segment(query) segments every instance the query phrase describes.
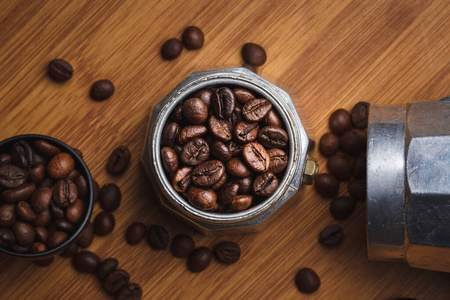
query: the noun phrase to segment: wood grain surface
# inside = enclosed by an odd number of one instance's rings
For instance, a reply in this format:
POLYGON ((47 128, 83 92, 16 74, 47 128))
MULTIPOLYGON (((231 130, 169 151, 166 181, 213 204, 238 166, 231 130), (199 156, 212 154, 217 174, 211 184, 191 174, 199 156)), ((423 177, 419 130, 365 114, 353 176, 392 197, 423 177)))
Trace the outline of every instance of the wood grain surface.
MULTIPOLYGON (((131 275, 131 281, 141 284, 145 299, 387 299, 398 297, 414 297, 420 299, 450 299, 450 274, 409 268, 405 263, 370 262, 366 257, 365 205, 359 202, 355 212, 347 221, 334 221, 329 212, 329 201, 317 195, 312 187, 306 187, 293 198, 261 233, 220 236, 202 236, 159 209, 139 162, 151 108, 192 71, 243 65, 239 50, 245 42, 257 42, 267 50, 267 63, 258 69, 260 75, 287 89, 295 99, 296 110, 308 124, 309 134, 317 141, 328 129, 327 117, 337 108, 351 109, 359 100, 379 104, 402 103, 450 96, 450 2, 426 0, 380 1, 342 0, 316 1, 124 1, 0 0, 0 140, 19 134, 38 133, 53 136, 81 150, 93 175, 101 185, 112 181, 119 185, 123 194, 122 206, 114 213, 117 222, 113 233, 105 237, 96 237, 89 249, 102 258, 115 257, 131 275), (171 235, 186 233, 192 235, 197 246, 213 246, 222 239, 237 241, 242 247, 242 259, 234 265, 224 266, 213 261, 208 269, 199 274, 188 273, 184 259, 174 259, 169 251, 155 252, 144 242, 136 246, 126 245, 124 238, 125 229, 134 221, 164 225, 171 235), (198 25, 205 33, 205 46, 197 51, 183 51, 179 58, 171 62, 161 60, 159 49, 165 40, 179 36, 188 25, 198 25), (106 158, 117 145, 128 145, 133 155, 130 168, 122 177, 110 177, 105 170, 106 158), (302 295, 294 285, 294 275, 302 267, 312 267, 321 278, 322 286, 314 295, 302 295), (66 83, 55 83, 46 76, 46 66, 53 58, 64 58, 74 66, 74 77, 66 83), (344 243, 336 249, 324 249, 317 241, 320 230, 334 222, 345 227, 344 243), (88 96, 91 83, 104 78, 112 80, 117 88, 113 97, 105 102, 93 102, 88 96)), ((76 273, 69 260, 58 256, 50 267, 43 268, 26 261, 17 261, 2 254, 0 258, 0 299, 108 299, 95 276, 76 273)), ((313 155, 325 171, 325 161, 315 149, 313 155)), ((101 210, 96 204, 93 217, 101 210)), ((341 184, 341 193, 345 194, 346 186, 341 184)))

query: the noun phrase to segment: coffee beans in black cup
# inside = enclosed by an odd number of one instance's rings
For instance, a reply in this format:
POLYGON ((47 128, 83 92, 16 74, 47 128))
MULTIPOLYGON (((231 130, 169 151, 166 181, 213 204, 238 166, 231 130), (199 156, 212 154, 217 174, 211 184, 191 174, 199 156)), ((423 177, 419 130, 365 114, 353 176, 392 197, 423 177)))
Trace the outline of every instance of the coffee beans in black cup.
POLYGON ((60 82, 69 80, 72 77, 73 73, 73 69, 70 63, 62 59, 55 59, 51 61, 50 62, 48 66, 48 73, 51 78, 56 81, 60 82))
POLYGON ((109 212, 101 212, 95 217, 94 222, 94 230, 95 234, 99 236, 103 236, 108 234, 112 232, 115 226, 115 219, 113 215, 109 212))
POLYGON ((307 294, 313 293, 319 289, 320 285, 321 284, 320 279, 315 271, 309 268, 301 268, 296 275, 295 279, 295 283, 299 291, 303 293, 309 293, 307 294))
POLYGON ((95 253, 88 251, 81 251, 79 252, 73 256, 72 261, 74 268, 78 271, 82 273, 94 273, 100 263, 100 259, 99 258, 95 253))
POLYGON ((365 132, 359 129, 351 129, 342 135, 339 140, 339 148, 343 153, 354 156, 361 152, 366 150, 367 146, 367 136, 365 132))
POLYGON ((180 39, 173 38, 164 42, 164 44, 162 45, 160 53, 162 58, 165 60, 172 60, 178 57, 181 53, 183 49, 183 45, 180 39))
POLYGON ((127 286, 130 278, 130 275, 125 271, 120 269, 116 269, 110 273, 109 274, 103 281, 103 288, 107 293, 112 295, 117 294, 121 290, 127 286))
POLYGON ((99 101, 103 101, 109 98, 114 94, 115 88, 113 84, 110 80, 106 79, 95 81, 90 90, 90 97, 94 100, 99 101))
POLYGON ((119 263, 117 259, 113 258, 107 258, 99 264, 96 270, 96 274, 98 279, 102 281, 110 274, 117 269, 119 263))
POLYGON ((195 50, 199 49, 203 46, 204 42, 204 37, 203 33, 200 28, 199 28, 195 26, 188 26, 184 31, 182 35, 182 40, 183 44, 187 49, 191 50, 195 50))

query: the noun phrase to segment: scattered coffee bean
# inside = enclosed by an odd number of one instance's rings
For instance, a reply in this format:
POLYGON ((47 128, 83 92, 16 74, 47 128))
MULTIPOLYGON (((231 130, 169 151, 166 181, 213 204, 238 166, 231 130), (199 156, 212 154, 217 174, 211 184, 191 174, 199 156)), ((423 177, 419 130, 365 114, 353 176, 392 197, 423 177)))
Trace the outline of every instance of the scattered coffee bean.
POLYGON ((12 231, 8 229, 0 227, 0 246, 5 247, 11 247, 15 242, 15 237, 12 231))
POLYGON ((200 28, 199 28, 195 26, 188 26, 184 31, 182 35, 182 40, 183 44, 187 49, 191 50, 195 50, 199 49, 203 46, 204 42, 204 37, 203 33, 200 28))
POLYGON ((326 173, 322 173, 322 174, 317 175, 315 182, 316 191, 322 196, 327 198, 331 198, 338 194, 339 188, 339 181, 334 175, 326 173))
POLYGON ((127 286, 130 278, 130 276, 126 271, 119 269, 117 269, 112 272, 104 279, 103 283, 103 287, 106 292, 112 295, 117 294, 119 291, 127 286))
POLYGON ((167 247, 169 243, 169 237, 167 232, 165 228, 161 226, 155 225, 148 227, 147 236, 147 241, 151 248, 155 250, 165 250, 167 247))
POLYGON ((321 284, 320 279, 316 273, 316 272, 309 268, 303 268, 298 271, 298 272, 295 278, 295 283, 299 291, 303 293, 309 293, 307 294, 313 293, 319 289, 320 285, 321 284))
POLYGON ((119 188, 116 184, 112 183, 108 183, 110 184, 106 184, 100 189, 99 194, 99 202, 102 209, 106 211, 114 211, 120 206, 121 200, 121 192, 119 188))
POLYGON ((117 259, 113 258, 110 258, 106 259, 97 266, 96 272, 97 278, 101 281, 105 280, 107 276, 117 269, 119 263, 117 259))
POLYGON ((198 248, 197 248, 189 254, 187 261, 187 266, 189 271, 196 273, 200 272, 206 269, 209 265, 211 261, 212 255, 212 253, 210 249, 206 247, 200 247, 198 248))
POLYGON ((110 80, 106 79, 95 81, 90 90, 90 96, 93 100, 98 101, 103 101, 111 97, 115 91, 115 88, 113 84, 110 80))
POLYGON ((193 239, 189 236, 184 234, 180 234, 176 236, 175 236, 172 242, 171 247, 171 251, 174 257, 183 258, 181 257, 186 257, 195 249, 195 245, 193 239))
POLYGON ((162 45, 160 53, 162 58, 165 60, 172 60, 178 57, 181 53, 183 48, 183 44, 182 43, 179 39, 173 38, 164 42, 164 44, 162 45))
POLYGON ((244 44, 241 50, 241 54, 244 61, 244 62, 256 67, 259 66, 263 65, 266 61, 267 56, 265 51, 260 45, 252 43, 248 43, 244 44))
POLYGON ((220 262, 224 264, 232 264, 238 261, 240 257, 241 253, 241 251, 239 245, 234 242, 229 241, 225 241, 216 245, 213 251, 215 258, 220 262))
POLYGON ((131 153, 127 146, 120 146, 113 150, 113 151, 109 157, 107 163, 106 168, 109 174, 114 175, 119 175, 123 173, 128 168, 131 158, 131 153))
POLYGON ((146 232, 147 229, 145 225, 141 222, 135 222, 128 227, 126 231, 125 238, 128 244, 132 245, 136 245, 137 244, 144 239, 146 232))
POLYGON ((128 285, 123 288, 117 293, 116 298, 118 300, 137 300, 141 299, 142 295, 142 291, 141 287, 137 284, 133 283, 129 283, 128 285))
POLYGON ((351 216, 351 215, 354 211, 356 207, 356 202, 353 198, 346 196, 342 197, 339 197, 332 200, 330 207, 330 212, 331 214, 335 219, 342 220, 346 219, 351 216))
POLYGON ((330 116, 329 121, 329 127, 330 129, 335 135, 340 136, 352 128, 351 116, 350 115, 346 110, 342 109, 338 109, 330 116))
POLYGON ((339 149, 339 138, 334 134, 330 132, 324 134, 321 138, 319 142, 319 152, 323 155, 327 157, 331 156, 337 153, 339 149))
POLYGON ((82 273, 94 273, 100 263, 100 259, 99 258, 95 253, 88 251, 81 251, 79 252, 73 256, 72 261, 74 268, 78 271, 82 273))
POLYGON ((351 160, 347 157, 343 155, 339 154, 335 154, 328 159, 327 164, 327 168, 329 172, 330 173, 335 176, 338 180, 345 181, 350 179, 352 175, 353 168, 351 160))
POLYGON ((365 132, 361 130, 357 129, 351 129, 342 135, 339 140, 339 146, 340 150, 344 153, 352 156, 356 155, 367 148, 367 137, 365 132))
POLYGON ((111 233, 115 226, 115 219, 113 215, 109 212, 101 212, 95 217, 94 222, 94 230, 95 234, 99 236, 103 236, 108 234, 111 233))
POLYGON ((93 223, 89 222, 88 222, 85 228, 83 229, 78 238, 77 243, 80 247, 85 248, 89 247, 91 244, 94 238, 94 227, 93 223))
POLYGON ((366 180, 364 179, 351 179, 348 183, 348 184, 347 188, 350 195, 355 199, 360 201, 364 201, 366 200, 367 192, 367 187, 366 180))
POLYGON ((343 230, 341 226, 337 225, 330 225, 326 227, 320 232, 319 239, 319 241, 322 245, 327 246, 333 246, 337 245, 341 243, 343 239, 343 230))
POLYGON ((49 63, 48 68, 48 73, 50 77, 54 80, 59 82, 68 80, 72 77, 73 73, 73 69, 70 63, 62 59, 54 59, 49 63))
POLYGON ((351 119, 354 126, 359 129, 363 129, 367 128, 368 124, 368 119, 370 104, 366 102, 358 102, 353 108, 351 112, 351 119))

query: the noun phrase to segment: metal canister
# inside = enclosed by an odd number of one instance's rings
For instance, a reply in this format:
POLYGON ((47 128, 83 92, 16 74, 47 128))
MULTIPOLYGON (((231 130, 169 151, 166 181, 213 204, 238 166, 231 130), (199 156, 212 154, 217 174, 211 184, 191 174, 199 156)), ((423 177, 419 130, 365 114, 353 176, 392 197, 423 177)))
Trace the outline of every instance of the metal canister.
POLYGON ((196 72, 189 76, 176 87, 161 101, 153 109, 146 139, 142 162, 157 195, 159 202, 163 207, 204 232, 209 231, 229 231, 233 229, 245 229, 258 227, 282 205, 298 191, 303 184, 312 184, 318 168, 314 160, 307 158, 307 151, 309 141, 305 130, 288 93, 254 73, 244 68, 237 68, 196 72), (161 147, 160 142, 163 129, 173 109, 196 91, 205 88, 214 88, 222 86, 240 87, 248 89, 260 95, 270 101, 283 120, 289 137, 289 160, 285 174, 281 180, 277 191, 264 201, 244 211, 231 213, 208 212, 197 209, 175 191, 165 174, 162 166, 160 151, 161 147))

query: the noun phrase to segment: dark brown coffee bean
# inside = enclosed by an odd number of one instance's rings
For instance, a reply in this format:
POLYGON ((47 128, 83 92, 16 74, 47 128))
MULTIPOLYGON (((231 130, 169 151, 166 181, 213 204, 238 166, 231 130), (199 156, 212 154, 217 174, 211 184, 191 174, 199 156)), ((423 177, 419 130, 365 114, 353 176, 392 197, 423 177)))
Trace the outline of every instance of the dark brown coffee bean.
POLYGON ((319 142, 319 152, 323 155, 328 157, 329 156, 336 154, 339 149, 339 138, 334 134, 330 132, 324 134, 321 138, 319 142))
POLYGON ((96 272, 97 278, 101 281, 105 280, 107 276, 117 269, 119 263, 117 259, 113 258, 107 258, 98 265, 96 272))
POLYGON ((212 255, 212 253, 210 249, 206 247, 199 247, 190 253, 187 260, 187 264, 188 270, 194 273, 198 273, 206 269, 209 265, 211 261, 212 255))
POLYGON ((61 152, 60 148, 59 148, 44 140, 35 140, 33 143, 34 149, 41 155, 48 158, 52 157, 60 153, 61 152))
POLYGON ((42 182, 44 180, 45 176, 45 166, 42 164, 38 164, 38 165, 30 170, 28 174, 28 180, 29 182, 37 184, 42 182))
POLYGON ((46 267, 52 264, 54 260, 54 257, 50 257, 50 258, 38 260, 35 260, 34 263, 38 266, 42 267, 46 267))
POLYGON ((253 171, 258 173, 262 173, 266 172, 269 168, 270 162, 270 156, 262 145, 256 142, 252 142, 244 145, 242 152, 242 156, 243 160, 249 168, 253 171))
POLYGON ((216 259, 220 262, 224 264, 232 264, 238 261, 240 257, 241 253, 241 250, 238 244, 234 242, 230 241, 225 241, 216 245, 213 250, 214 255, 216 259))
POLYGON ((2 200, 7 201, 5 202, 13 203, 26 200, 31 197, 31 196, 35 190, 36 186, 32 183, 25 183, 20 186, 13 189, 8 189, 2 192, 1 196, 2 200))
POLYGON ((52 158, 49 162, 47 166, 47 172, 50 176, 51 178, 56 179, 62 179, 68 176, 73 169, 74 169, 75 163, 71 155, 67 153, 63 152, 61 152, 52 158))
MULTIPOLYGON (((37 215, 35 220, 33 223, 34 226, 40 227, 44 227, 48 226, 51 222, 52 218, 52 214, 49 209, 47 209, 42 212, 38 214, 37 215)), ((59 210, 61 210, 62 214, 53 214, 54 216, 59 217, 63 217, 64 215, 64 213, 61 208, 60 208, 55 205, 58 209, 59 210)), ((50 208, 52 207, 50 204, 50 208)))
POLYGON ((90 96, 93 100, 98 101, 103 101, 109 98, 114 94, 115 90, 115 88, 113 84, 110 80, 106 79, 102 79, 97 81, 92 84, 90 91, 90 96))
POLYGON ((199 137, 205 135, 208 131, 207 127, 203 125, 187 125, 181 129, 177 137, 178 137, 177 141, 181 144, 184 144, 194 138, 199 137))
POLYGON ((242 108, 241 107, 236 105, 234 110, 233 111, 232 115, 227 120, 231 125, 233 129, 238 123, 243 121, 242 110, 242 108))
POLYGON ((26 169, 30 169, 34 164, 34 162, 33 151, 31 147, 26 141, 22 140, 20 140, 14 144, 11 150, 11 156, 13 161, 18 167, 26 169))
POLYGON ((275 174, 279 173, 285 169, 288 163, 288 157, 284 151, 280 149, 274 148, 272 149, 268 149, 267 152, 270 158, 270 162, 268 172, 274 173, 275 174))
POLYGON ((191 166, 195 166, 207 160, 209 156, 209 151, 210 153, 209 147, 205 140, 200 138, 195 138, 185 144, 182 151, 180 155, 180 160, 185 164, 191 166))
POLYGON ((14 188, 18 187, 24 183, 26 183, 25 182, 27 178, 27 172, 23 169, 11 164, 8 164, 4 165, 0 165, 0 185, 4 186, 6 188, 14 188))
POLYGON ((14 235, 12 231, 8 229, 0 227, 0 246, 3 247, 10 247, 15 244, 15 239, 14 235))
POLYGON ((1 153, 0 156, 0 165, 2 165, 11 164, 12 162, 12 158, 10 154, 6 153, 1 153))
POLYGON ((232 90, 226 87, 222 87, 215 90, 211 98, 211 105, 213 109, 215 116, 222 119, 226 119, 230 117, 234 111, 235 105, 235 99, 234 94, 232 90))
POLYGON ((319 235, 319 243, 325 246, 333 246, 337 245, 341 243, 343 239, 343 230, 341 226, 337 225, 329 225, 322 230, 319 235))
POLYGON ((64 250, 60 255, 63 257, 69 258, 74 256, 78 251, 79 250, 79 246, 75 243, 73 243, 66 248, 64 250))
POLYGON ((332 200, 330 207, 330 212, 331 214, 335 219, 342 220, 346 219, 351 216, 351 215, 354 211, 356 207, 356 202, 353 198, 346 196, 342 197, 339 197, 332 200))
POLYGON ((339 188, 339 181, 334 175, 326 173, 322 173, 322 174, 317 175, 315 182, 316 191, 322 196, 327 198, 331 198, 338 194, 339 188))
POLYGON ((177 140, 179 132, 180 129, 178 124, 174 122, 171 122, 165 126, 162 133, 161 142, 162 146, 172 147, 175 145, 175 141, 177 140))
POLYGON ((246 102, 242 109, 243 118, 247 121, 250 122, 258 122, 264 119, 268 113, 272 108, 272 105, 268 100, 264 99, 253 99, 247 102, 246 102))
POLYGON ((327 168, 330 173, 336 176, 337 179, 343 181, 349 180, 351 177, 353 168, 351 160, 345 156, 338 154, 336 154, 328 158, 327 164, 327 168))
POLYGON ((117 269, 113 271, 104 279, 103 283, 103 287, 104 289, 107 293, 112 295, 116 294, 121 290, 127 286, 130 278, 130 276, 126 271, 119 269, 117 269))
POLYGON ((160 53, 162 58, 165 60, 172 60, 178 57, 181 53, 183 48, 183 44, 182 43, 179 39, 173 38, 164 42, 164 44, 162 45, 160 53))
POLYGON ((81 232, 77 240, 77 243, 80 247, 85 248, 89 247, 91 244, 94 238, 94 225, 90 222, 88 222, 86 226, 81 232))
POLYGON ((125 238, 128 244, 132 245, 136 245, 137 244, 142 240, 144 239, 146 232, 146 225, 141 222, 135 222, 128 227, 126 231, 125 238))
POLYGON ((76 177, 73 180, 77 188, 79 198, 83 198, 87 197, 88 193, 88 184, 86 178, 82 175, 81 174, 76 177))
POLYGON ((39 188, 41 187, 45 187, 52 188, 54 184, 55 180, 54 180, 50 178, 44 178, 44 180, 39 184, 39 188))
POLYGON ((295 283, 297 287, 300 292, 309 294, 315 292, 319 289, 320 285, 321 284, 320 279, 316 273, 316 272, 309 268, 301 268, 296 275, 295 279, 295 283))
POLYGON ((4 204, 0 206, 0 227, 4 227, 6 228, 10 227, 15 223, 16 219, 15 205, 13 204, 4 204))
POLYGON ((192 179, 191 175, 192 167, 189 167, 185 166, 183 167, 182 167, 176 171, 172 180, 172 185, 177 192, 182 192, 182 193, 186 192, 187 188, 190 186, 192 179))
POLYGON ((40 165, 44 165, 44 167, 47 163, 47 159, 33 151, 33 167, 40 165))
POLYGON ((217 207, 217 195, 212 189, 208 189, 191 186, 187 191, 187 197, 189 202, 195 207, 202 210, 209 211, 214 211, 217 207))
POLYGON ((35 240, 42 243, 46 243, 49 235, 49 233, 46 228, 42 227, 36 227, 34 228, 35 234, 35 240))
POLYGON ((189 236, 185 234, 180 234, 176 236, 175 236, 172 242, 171 247, 171 252, 174 257, 176 257, 181 258, 186 257, 195 249, 195 245, 193 239, 189 236))
POLYGON ((82 273, 94 273, 100 263, 100 259, 99 258, 95 253, 88 251, 81 251, 79 252, 73 256, 72 261, 74 268, 78 271, 82 273))
POLYGON ((218 196, 217 201, 220 205, 229 204, 238 193, 239 191, 239 184, 232 182, 226 182, 217 192, 217 196, 218 196))
POLYGON ((244 104, 250 100, 256 99, 255 98, 254 94, 250 91, 246 89, 242 88, 235 88, 233 90, 235 97, 236 100, 238 101, 242 104, 244 104))
POLYGON ((234 156, 226 165, 226 170, 230 175, 242 178, 250 176, 252 172, 242 160, 241 158, 235 157, 234 156))
POLYGON ((209 118, 209 123, 208 121, 209 128, 211 132, 214 136, 216 138, 223 142, 227 142, 231 140, 232 138, 232 128, 231 124, 227 121, 223 119, 219 119, 213 115, 212 114, 209 118))
POLYGON ((233 134, 234 136, 237 140, 238 141, 242 143, 246 143, 255 141, 258 135, 259 131, 259 127, 258 123, 239 122, 234 128, 233 130, 233 134))
POLYGON ((31 252, 34 253, 39 253, 43 252, 47 250, 47 248, 45 244, 40 242, 36 242, 32 245, 31 250, 31 252))
POLYGON ((50 233, 47 241, 47 245, 49 249, 52 249, 57 247, 61 245, 65 242, 66 242, 69 237, 69 236, 66 232, 60 231, 55 231, 50 233))
POLYGON ((353 108, 351 112, 351 119, 354 126, 359 129, 363 129, 367 128, 368 124, 368 119, 370 104, 366 102, 358 102, 353 108))
POLYGON ((348 184, 348 191, 351 196, 355 199, 361 201, 365 201, 367 196, 367 191, 366 180, 364 179, 351 179, 348 184))
POLYGON ((217 160, 210 160, 196 166, 191 173, 193 183, 200 187, 210 187, 217 183, 224 175, 225 171, 225 167, 221 161, 217 160))
POLYGON ((258 134, 258 140, 264 147, 269 148, 282 148, 286 146, 289 138, 287 132, 281 128, 270 126, 266 126, 261 129, 258 134))
POLYGON ((194 94, 194 98, 198 98, 201 99, 207 106, 209 111, 211 101, 211 97, 213 93, 213 91, 209 89, 201 89, 194 94))
POLYGON ((362 151, 367 150, 367 137, 365 132, 361 130, 357 129, 351 129, 342 135, 339 140, 339 147, 342 152, 349 155, 356 155, 362 151))
POLYGON ((76 224, 80 223, 83 219, 85 215, 86 209, 84 201, 78 198, 79 199, 76 199, 74 203, 67 207, 65 214, 66 218, 69 222, 73 224, 76 224))
POLYGON ((165 171, 169 173, 174 172, 178 169, 178 157, 174 150, 172 148, 168 147, 163 147, 161 150, 161 158, 163 166, 165 171))
POLYGON ((127 146, 120 146, 113 150, 113 151, 109 157, 107 163, 106 168, 109 174, 114 175, 119 175, 125 172, 128 167, 130 163, 131 157, 131 153, 127 146))
POLYGON ((263 123, 265 126, 282 127, 283 127, 283 122, 282 120, 276 111, 272 108, 267 114, 265 118, 263 119, 263 123))
POLYGON ((72 77, 73 73, 73 69, 70 63, 65 60, 61 59, 53 59, 48 65, 48 73, 51 78, 56 81, 60 82, 69 80, 72 77))
POLYGON ((353 170, 352 174, 354 178, 359 179, 365 179, 367 175, 367 165, 366 167, 367 162, 366 155, 365 153, 362 153, 356 157, 353 162, 353 170))
POLYGON ((59 218, 60 218, 64 217, 65 213, 63 209, 59 206, 52 200, 49 207, 51 213, 55 216, 59 218))
POLYGON ((56 182, 53 188, 53 199, 55 204, 61 207, 66 207, 74 203, 78 196, 78 191, 76 186, 74 182, 70 180, 63 179, 56 182))
POLYGON ((190 98, 183 103, 182 112, 184 117, 188 122, 192 124, 197 125, 205 123, 208 117, 208 108, 206 105, 201 99, 197 98, 190 98))
POLYGON ((203 33, 200 28, 199 28, 195 26, 188 26, 184 31, 182 35, 182 40, 183 44, 187 49, 191 50, 195 50, 199 49, 203 46, 204 42, 204 37, 203 33))
POLYGON ((234 178, 230 179, 230 181, 238 184, 239 186, 238 194, 250 194, 253 181, 253 178, 250 176, 242 178, 234 178))
POLYGON ((224 174, 219 181, 212 186, 211 185, 211 189, 216 190, 220 188, 228 179, 228 176, 225 171, 224 174))
POLYGON ((117 293, 116 298, 118 300, 137 300, 141 299, 142 295, 142 289, 138 284, 134 283, 129 284, 123 288, 117 293))
POLYGON ((37 189, 36 189, 31 198, 30 202, 31 206, 35 212, 39 214, 48 209, 50 205, 52 198, 52 189, 47 187, 41 187, 37 189))
POLYGON ((245 62, 253 66, 259 66, 263 65, 266 61, 267 56, 265 51, 260 45, 253 43, 248 43, 244 44, 241 50, 241 54, 244 61, 245 62))
POLYGON ((19 201, 16 205, 16 213, 17 217, 18 217, 24 221, 30 223, 36 220, 36 215, 34 211, 32 209, 28 202, 23 201, 19 201))
POLYGON ((232 155, 232 157, 235 157, 240 156, 242 151, 243 145, 232 140, 228 143, 226 144, 229 150, 232 155))
POLYGON ((224 162, 228 162, 232 157, 232 155, 228 148, 223 142, 219 141, 213 141, 211 145, 211 150, 210 148, 211 153, 214 157, 223 161, 224 162))
POLYGON ((349 113, 345 110, 343 109, 339 109, 332 113, 332 114, 329 119, 329 127, 330 129, 335 135, 340 136, 352 128, 351 117, 349 113))
POLYGON ((168 247, 169 241, 169 236, 166 229, 164 227, 157 225, 153 225, 148 228, 147 235, 147 241, 150 246, 153 250, 164 250, 168 247))
POLYGON ((22 253, 29 253, 31 248, 31 246, 22 246, 16 243, 12 247, 11 245, 11 250, 15 251, 13 252, 22 253))
POLYGON ((115 226, 115 219, 113 215, 109 212, 99 212, 101 213, 97 214, 94 220, 94 230, 95 234, 99 236, 103 236, 108 234, 112 232, 115 226))
POLYGON ((18 221, 13 225, 12 230, 14 234, 16 243, 17 243, 21 246, 28 247, 32 245, 34 241, 35 237, 35 233, 33 227, 28 223, 18 221))
POLYGON ((110 184, 106 184, 100 189, 99 194, 99 202, 102 209, 106 211, 114 211, 120 206, 122 193, 119 188, 116 184, 112 183, 108 183, 110 184))
POLYGON ((250 206, 252 202, 252 196, 248 195, 236 195, 228 205, 230 209, 237 212, 245 210, 250 207, 250 206))
POLYGON ((181 124, 183 121, 182 104, 178 104, 173 110, 169 117, 169 120, 176 123, 181 124))
POLYGON ((269 172, 267 172, 262 174, 255 178, 253 182, 252 189, 254 194, 258 196, 266 197, 270 196, 275 192, 278 187, 278 180, 274 174, 269 172))

